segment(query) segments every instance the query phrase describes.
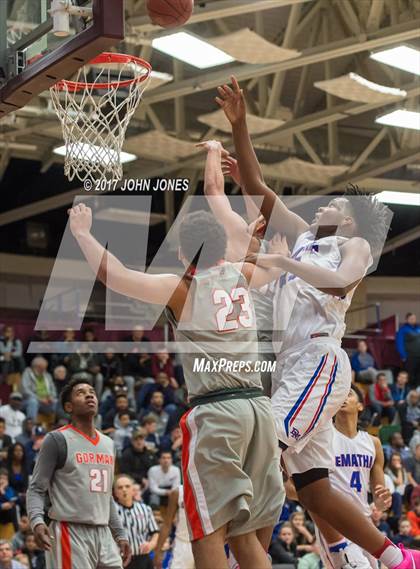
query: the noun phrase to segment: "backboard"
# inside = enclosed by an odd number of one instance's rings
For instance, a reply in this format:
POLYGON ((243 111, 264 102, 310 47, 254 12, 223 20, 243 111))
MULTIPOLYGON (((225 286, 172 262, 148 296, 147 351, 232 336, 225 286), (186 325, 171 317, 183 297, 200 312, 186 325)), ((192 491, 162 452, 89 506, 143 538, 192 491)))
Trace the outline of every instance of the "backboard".
POLYGON ((0 0, 0 118, 26 105, 32 98, 50 87, 60 79, 70 78, 77 69, 124 38, 124 0, 0 0), (62 19, 54 18, 58 13, 50 10, 65 5, 71 13, 67 16, 68 30, 62 31, 62 19))

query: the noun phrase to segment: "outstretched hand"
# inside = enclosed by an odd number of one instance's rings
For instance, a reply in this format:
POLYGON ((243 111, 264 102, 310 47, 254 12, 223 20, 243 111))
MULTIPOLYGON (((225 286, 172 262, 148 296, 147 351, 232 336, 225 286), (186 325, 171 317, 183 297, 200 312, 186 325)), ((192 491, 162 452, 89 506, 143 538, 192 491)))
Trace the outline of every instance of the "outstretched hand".
POLYGON ((389 489, 381 485, 376 485, 374 492, 374 501, 377 508, 384 512, 390 509, 392 504, 392 495, 389 489))
POLYGON ((216 140, 209 140, 207 141, 203 141, 199 143, 196 144, 196 147, 202 148, 208 152, 211 151, 220 151, 223 159, 228 157, 229 156, 229 152, 223 148, 222 143, 216 140))
POLYGON ((234 181, 237 185, 241 186, 241 180, 239 167, 238 163, 236 159, 229 155, 229 156, 222 158, 222 171, 225 176, 230 176, 234 181))
POLYGON ((75 237, 83 233, 89 233, 92 225, 92 213, 91 209, 82 203, 81 203, 68 210, 70 221, 70 228, 72 233, 75 237))
POLYGON ((224 110, 226 116, 232 125, 246 118, 246 104, 243 91, 240 87, 238 82, 234 76, 231 76, 232 88, 226 84, 217 88, 220 96, 215 98, 216 103, 224 110))

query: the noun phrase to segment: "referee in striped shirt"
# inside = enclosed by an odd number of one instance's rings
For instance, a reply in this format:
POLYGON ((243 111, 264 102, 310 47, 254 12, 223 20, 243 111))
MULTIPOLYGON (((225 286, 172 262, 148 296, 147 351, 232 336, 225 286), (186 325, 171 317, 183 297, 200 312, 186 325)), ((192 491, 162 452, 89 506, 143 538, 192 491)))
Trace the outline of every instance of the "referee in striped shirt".
POLYGON ((114 484, 114 492, 117 503, 119 515, 123 524, 127 531, 129 542, 132 552, 132 560, 126 569, 153 569, 153 563, 149 553, 156 548, 158 540, 159 527, 156 522, 151 508, 142 502, 134 501, 134 480, 128 475, 122 474, 116 477, 114 484))

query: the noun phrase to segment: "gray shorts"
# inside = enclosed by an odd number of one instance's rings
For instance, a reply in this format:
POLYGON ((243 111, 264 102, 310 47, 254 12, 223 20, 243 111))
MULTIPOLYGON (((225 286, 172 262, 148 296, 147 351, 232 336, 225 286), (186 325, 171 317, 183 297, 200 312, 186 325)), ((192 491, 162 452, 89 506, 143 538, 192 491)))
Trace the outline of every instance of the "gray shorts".
POLYGON ((214 402, 197 406, 183 416, 181 422, 183 437, 183 452, 182 461, 184 481, 184 501, 191 541, 200 539, 227 525, 227 537, 245 534, 277 523, 285 497, 282 478, 279 465, 279 451, 270 401, 266 396, 250 399, 238 399, 214 402))
POLYGON ((123 569, 122 561, 118 547, 112 536, 110 529, 106 526, 99 526, 53 521, 48 525, 52 544, 52 550, 46 554, 47 569, 123 569))

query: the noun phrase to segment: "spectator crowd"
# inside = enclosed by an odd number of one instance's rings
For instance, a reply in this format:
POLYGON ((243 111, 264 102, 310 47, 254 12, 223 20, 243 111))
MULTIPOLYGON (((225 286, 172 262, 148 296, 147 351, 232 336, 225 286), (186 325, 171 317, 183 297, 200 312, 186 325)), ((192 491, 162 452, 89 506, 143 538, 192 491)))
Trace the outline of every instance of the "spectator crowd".
MULTIPOLYGON (((153 567, 153 551, 158 543, 157 534, 171 491, 181 484, 182 435, 179 420, 188 407, 182 368, 164 348, 152 355, 143 347, 149 340, 141 326, 135 328, 128 340, 132 342, 132 351, 118 355, 111 347, 103 354, 94 354, 89 345, 96 340, 93 329, 84 329, 78 350, 59 353, 25 354, 22 341, 16 337, 12 326, 5 326, 0 334, 0 569, 45 568, 45 556, 37 546, 25 512, 25 497, 29 480, 43 440, 48 431, 66 424, 68 419, 59 402, 60 393, 71 377, 85 378, 94 385, 99 399, 99 413, 95 426, 114 439, 117 456, 115 496, 122 518, 130 525, 135 551, 145 569, 153 567), (145 521, 140 528, 131 523, 133 503, 145 521)), ((420 329, 414 314, 408 314, 396 337, 396 345, 401 357, 400 369, 379 369, 365 339, 359 340, 356 350, 350 354, 354 380, 366 394, 365 410, 360 417, 360 427, 378 435, 382 441, 386 460, 385 478, 393 497, 390 512, 382 513, 372 506, 372 521, 393 541, 412 547, 420 546, 420 329)), ((269 551, 274 563, 292 565, 301 569, 321 568, 318 546, 312 522, 298 504, 287 499, 269 551)), ((62 335, 63 346, 76 340, 75 331, 68 329, 62 335)), ((33 339, 48 345, 48 333, 42 332, 33 339)), ((166 567, 171 555, 170 540, 166 544, 166 567)))

